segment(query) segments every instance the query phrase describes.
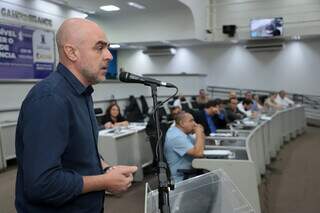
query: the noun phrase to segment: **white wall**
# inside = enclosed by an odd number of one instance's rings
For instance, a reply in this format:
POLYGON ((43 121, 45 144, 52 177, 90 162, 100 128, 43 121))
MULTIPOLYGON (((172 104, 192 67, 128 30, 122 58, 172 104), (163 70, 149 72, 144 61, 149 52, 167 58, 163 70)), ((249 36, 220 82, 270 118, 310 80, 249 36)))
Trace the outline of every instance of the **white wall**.
POLYGON ((241 39, 246 39, 250 38, 249 33, 250 32, 249 25, 251 19, 258 18, 283 17, 284 23, 284 35, 289 37, 297 35, 311 35, 320 34, 320 0, 241 0, 215 0, 213 6, 214 14, 213 19, 215 19, 217 36, 222 38, 227 36, 221 34, 222 25, 235 24, 238 28, 238 35, 235 36, 241 39))
POLYGON ((320 77, 319 69, 320 65, 319 56, 320 58, 320 41, 315 42, 289 42, 282 51, 266 52, 250 52, 239 46, 235 46, 225 49, 221 49, 212 52, 214 57, 210 63, 211 71, 208 75, 208 84, 210 85, 245 88, 249 88, 267 90, 277 90, 284 89, 292 93, 298 93, 314 95, 319 95, 320 91, 320 88, 318 84, 320 77))
POLYGON ((158 56, 150 57, 144 54, 143 54, 142 50, 120 50, 118 53, 118 66, 123 68, 129 72, 133 72, 139 74, 150 74, 155 73, 168 74, 191 73, 206 73, 208 69, 207 63, 204 64, 201 57, 203 57, 196 52, 190 51, 193 48, 178 48, 176 55, 172 56, 158 56))
POLYGON ((319 69, 320 65, 320 39, 315 41, 295 42, 290 42, 286 44, 284 49, 280 51, 264 52, 250 52, 240 45, 234 45, 224 46, 220 45, 212 46, 202 46, 178 49, 175 56, 155 57, 150 57, 138 51, 120 51, 118 56, 119 66, 130 72, 138 73, 142 74, 147 73, 179 73, 183 72, 190 73, 200 73, 208 75, 206 81, 208 85, 242 88, 247 88, 267 90, 277 90, 284 89, 291 92, 314 95, 320 95, 320 89, 319 83, 320 75, 319 69))
POLYGON ((200 0, 178 0, 188 6, 192 11, 194 19, 196 33, 195 34, 198 39, 220 41, 231 39, 226 35, 222 34, 222 25, 237 25, 237 30, 236 39, 242 40, 250 38, 250 31, 249 27, 250 19, 257 18, 284 17, 284 35, 289 37, 297 35, 320 35, 320 0, 200 0), (210 34, 203 33, 212 26, 213 32, 214 33, 210 34))
POLYGON ((114 43, 127 43, 159 41, 177 40, 184 39, 195 38, 194 32, 194 25, 192 16, 190 11, 186 6, 186 9, 174 9, 152 13, 141 13, 140 15, 132 16, 128 16, 124 15, 107 18, 100 17, 94 16, 89 16, 88 19, 92 20, 98 23, 105 31, 110 41, 114 43))

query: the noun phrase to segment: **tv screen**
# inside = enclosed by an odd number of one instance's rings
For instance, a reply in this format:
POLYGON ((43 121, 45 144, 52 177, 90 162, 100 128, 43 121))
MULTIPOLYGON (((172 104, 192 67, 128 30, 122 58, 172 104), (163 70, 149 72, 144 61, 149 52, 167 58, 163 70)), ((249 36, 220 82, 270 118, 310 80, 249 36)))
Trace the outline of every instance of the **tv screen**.
POLYGON ((250 27, 251 37, 254 38, 266 38, 271 37, 282 36, 283 34, 283 18, 281 17, 277 17, 275 18, 255 19, 251 20, 250 27))

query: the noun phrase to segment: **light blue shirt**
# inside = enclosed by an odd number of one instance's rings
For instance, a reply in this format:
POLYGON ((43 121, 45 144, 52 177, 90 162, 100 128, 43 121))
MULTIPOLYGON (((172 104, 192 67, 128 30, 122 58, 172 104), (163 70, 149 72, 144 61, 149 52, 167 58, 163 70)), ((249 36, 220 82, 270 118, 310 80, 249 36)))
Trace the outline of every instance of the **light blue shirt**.
POLYGON ((167 132, 164 147, 164 153, 169 167, 171 172, 171 178, 176 182, 182 181, 183 179, 183 174, 176 171, 179 169, 191 169, 192 167, 192 163, 193 157, 188 155, 187 151, 194 147, 195 141, 195 139, 190 135, 185 134, 184 132, 175 126, 172 127, 171 126, 167 132))

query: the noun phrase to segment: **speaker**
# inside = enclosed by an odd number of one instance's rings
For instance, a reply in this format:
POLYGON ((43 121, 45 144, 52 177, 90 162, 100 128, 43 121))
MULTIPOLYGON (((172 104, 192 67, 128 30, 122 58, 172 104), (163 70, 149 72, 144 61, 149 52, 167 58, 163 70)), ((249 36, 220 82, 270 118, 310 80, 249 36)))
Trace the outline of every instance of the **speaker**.
POLYGON ((236 31, 236 25, 223 25, 223 26, 222 30, 223 34, 227 34, 229 37, 233 37, 235 35, 236 31))

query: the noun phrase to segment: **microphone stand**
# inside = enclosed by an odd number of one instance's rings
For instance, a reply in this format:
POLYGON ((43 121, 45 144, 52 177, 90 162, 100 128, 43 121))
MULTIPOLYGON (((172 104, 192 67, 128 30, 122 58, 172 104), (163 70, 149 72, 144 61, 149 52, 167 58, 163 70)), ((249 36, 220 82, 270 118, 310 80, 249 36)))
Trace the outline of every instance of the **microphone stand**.
POLYGON ((170 184, 170 180, 168 179, 167 172, 168 168, 166 162, 164 162, 163 144, 161 138, 160 131, 159 112, 158 107, 156 110, 157 102, 157 85, 155 84, 148 84, 151 88, 153 101, 153 105, 155 112, 154 111, 155 116, 155 120, 157 133, 158 149, 158 166, 157 170, 158 176, 158 188, 159 208, 161 213, 170 213, 169 194, 170 188, 174 187, 170 184))

